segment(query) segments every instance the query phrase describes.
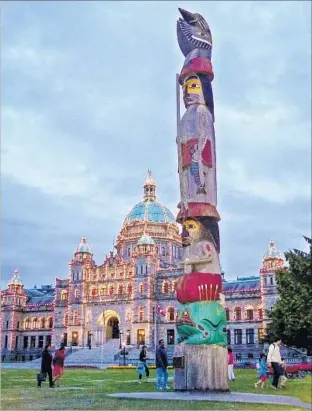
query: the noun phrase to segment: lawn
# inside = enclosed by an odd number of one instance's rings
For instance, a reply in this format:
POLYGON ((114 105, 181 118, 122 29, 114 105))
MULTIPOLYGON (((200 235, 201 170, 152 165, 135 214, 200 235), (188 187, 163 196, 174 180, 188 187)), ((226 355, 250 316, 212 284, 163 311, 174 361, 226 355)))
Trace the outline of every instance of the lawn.
MULTIPOLYGON (((36 388, 36 372, 32 370, 13 370, 3 369, 1 373, 1 409, 6 410, 70 410, 74 409, 95 410, 155 410, 159 409, 168 410, 251 410, 280 410, 295 409, 291 407, 262 404, 234 403, 199 401, 171 401, 165 400, 165 392, 163 401, 151 400, 135 400, 110 398, 105 394, 119 392, 156 391, 154 381, 144 380, 142 384, 138 384, 136 370, 108 370, 66 369, 61 388, 50 389, 44 382, 41 389, 36 388)), ((253 392, 294 396, 305 402, 311 402, 311 376, 307 376, 303 379, 292 380, 288 382, 286 389, 277 391, 270 388, 264 390, 252 388, 255 381, 255 370, 236 370, 236 381, 229 384, 231 391, 248 392, 253 392)), ((155 377, 155 370, 151 370, 150 379, 155 377)), ((173 375, 172 369, 169 376, 173 375)))

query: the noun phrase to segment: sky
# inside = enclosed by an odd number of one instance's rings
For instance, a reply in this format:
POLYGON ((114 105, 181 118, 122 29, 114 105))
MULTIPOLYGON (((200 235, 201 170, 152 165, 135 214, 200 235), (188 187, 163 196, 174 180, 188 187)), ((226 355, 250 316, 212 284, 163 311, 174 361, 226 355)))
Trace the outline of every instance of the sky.
POLYGON ((16 2, 1 3, 2 45, 2 126, 1 153, 2 215, 2 265, 1 288, 5 287, 16 267, 26 287, 43 284, 54 284, 55 277, 68 278, 68 263, 83 235, 92 246, 96 263, 101 264, 119 232, 126 215, 142 197, 144 183, 149 167, 157 184, 157 199, 176 214, 179 197, 179 183, 177 171, 175 75, 180 71, 184 60, 176 39, 176 21, 179 17, 178 7, 202 14, 210 26, 213 38, 212 60, 215 76, 213 83, 217 154, 218 210, 220 214, 221 262, 227 279, 257 275, 270 240, 274 239, 278 249, 283 252, 292 248, 307 249, 302 235, 311 235, 311 5, 306 1, 285 2, 281 1, 155 2, 16 2))

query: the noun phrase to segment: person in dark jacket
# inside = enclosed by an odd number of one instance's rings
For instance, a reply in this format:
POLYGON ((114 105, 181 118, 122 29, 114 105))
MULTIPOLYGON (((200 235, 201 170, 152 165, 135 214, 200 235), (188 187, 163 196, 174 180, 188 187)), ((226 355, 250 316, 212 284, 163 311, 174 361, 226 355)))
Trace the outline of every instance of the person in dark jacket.
MULTIPOLYGON (((50 353, 51 348, 51 344, 50 343, 45 346, 45 347, 42 353, 41 372, 43 374, 48 374, 49 380, 49 385, 52 389, 54 386, 52 375, 52 356, 50 353)), ((38 387, 41 387, 41 382, 42 382, 41 378, 37 378, 38 383, 38 387)))
POLYGON ((160 338, 159 342, 159 346, 156 350, 156 361, 157 383, 157 389, 160 390, 165 390, 170 388, 167 386, 168 378, 168 373, 167 369, 168 365, 168 359, 164 344, 164 340, 160 338))
POLYGON ((146 363, 147 357, 147 353, 146 346, 143 346, 140 353, 139 360, 139 366, 137 367, 137 371, 139 375, 139 383, 141 383, 143 373, 145 372, 147 379, 149 376, 149 370, 146 363))

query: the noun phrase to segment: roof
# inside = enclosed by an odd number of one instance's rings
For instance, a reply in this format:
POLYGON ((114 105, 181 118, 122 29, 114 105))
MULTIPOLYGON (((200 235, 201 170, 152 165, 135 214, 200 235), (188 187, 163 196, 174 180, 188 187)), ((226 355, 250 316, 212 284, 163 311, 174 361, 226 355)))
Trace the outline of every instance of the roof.
POLYGON ((40 291, 39 289, 26 289, 25 292, 28 295, 27 304, 48 304, 53 303, 55 294, 55 290, 51 289, 49 293, 40 291))
POLYGON ((260 289, 260 277, 245 277, 247 278, 243 278, 232 281, 227 282, 223 282, 223 292, 225 293, 242 292, 247 292, 260 289))
POLYGON ((141 221, 161 223, 169 223, 174 224, 176 223, 175 218, 171 211, 166 207, 159 203, 155 201, 142 201, 135 205, 125 218, 124 224, 129 223, 135 221, 141 221))

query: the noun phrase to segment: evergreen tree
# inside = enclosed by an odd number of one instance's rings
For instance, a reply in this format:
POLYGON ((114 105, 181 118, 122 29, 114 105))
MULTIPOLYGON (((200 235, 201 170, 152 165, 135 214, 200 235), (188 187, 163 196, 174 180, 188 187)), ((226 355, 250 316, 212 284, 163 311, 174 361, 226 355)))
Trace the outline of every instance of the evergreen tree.
POLYGON ((289 268, 280 271, 276 273, 276 281, 279 294, 279 298, 269 314, 268 315, 271 321, 267 328, 266 341, 272 341, 281 338, 286 345, 294 346, 298 348, 307 348, 308 355, 312 355, 312 285, 311 256, 312 242, 310 238, 304 237, 309 245, 309 254, 295 249, 284 253, 289 264, 289 268))

